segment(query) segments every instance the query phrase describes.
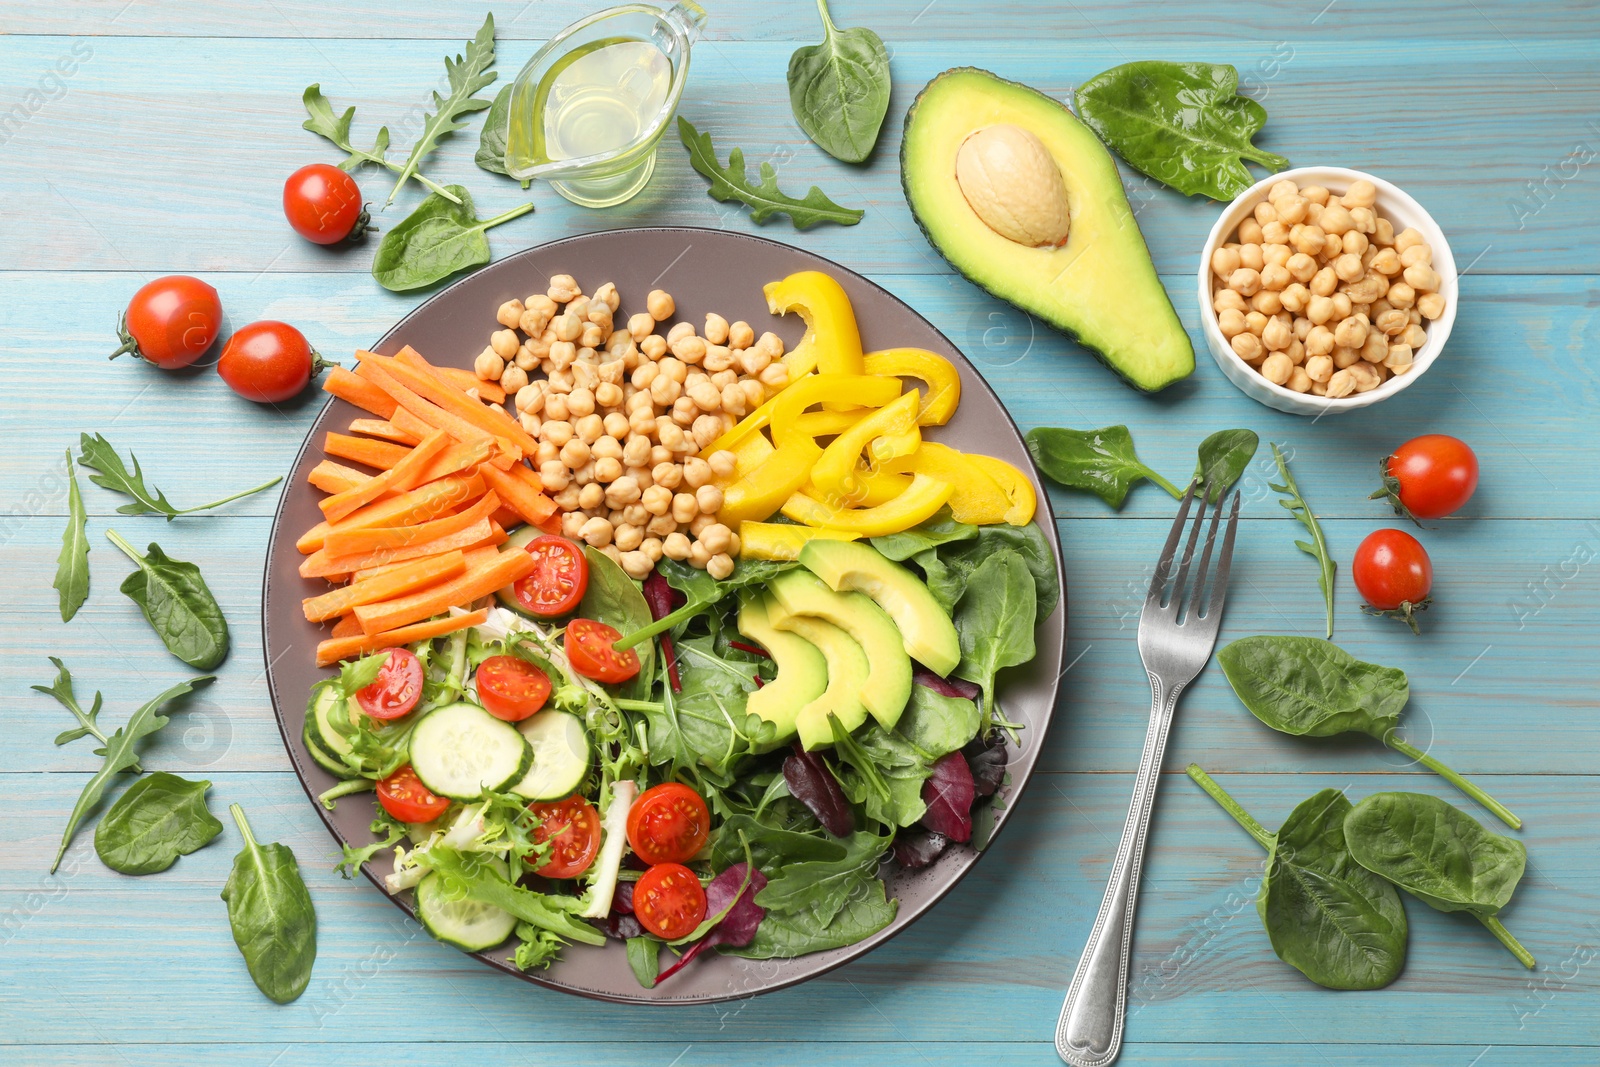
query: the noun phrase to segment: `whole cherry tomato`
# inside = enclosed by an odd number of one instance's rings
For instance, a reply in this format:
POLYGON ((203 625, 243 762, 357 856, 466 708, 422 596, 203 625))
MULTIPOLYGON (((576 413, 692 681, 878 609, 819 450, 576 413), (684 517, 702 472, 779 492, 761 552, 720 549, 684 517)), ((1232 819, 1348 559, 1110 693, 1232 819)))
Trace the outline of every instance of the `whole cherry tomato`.
POLYGON ((1396 512, 1416 520, 1440 518, 1454 513, 1466 504, 1473 494, 1479 477, 1479 464, 1473 450, 1462 441, 1449 435, 1429 434, 1407 441, 1381 462, 1383 485, 1371 497, 1388 497, 1396 512))
POLYGON ((222 311, 217 291, 210 285, 194 277, 175 275, 159 278, 143 286, 135 293, 119 323, 120 346, 110 357, 130 353, 165 370, 180 369, 194 363, 214 342, 221 327, 222 311))
POLYGON ((259 403, 278 403, 299 395, 314 375, 329 365, 310 345, 300 331, 285 323, 272 320, 262 320, 242 327, 228 339, 218 363, 218 372, 227 384, 240 396, 259 403))
POLYGON ((1408 533, 1395 529, 1381 529, 1369 535, 1358 547, 1352 565, 1352 576, 1358 591, 1367 602, 1362 609, 1368 613, 1401 618, 1414 632, 1419 632, 1414 613, 1429 607, 1433 572, 1430 558, 1422 545, 1408 533))
POLYGON ((289 223, 298 234, 312 242, 325 245, 356 239, 371 228, 369 213, 363 209, 360 190, 352 176, 332 165, 319 163, 301 167, 286 180, 283 193, 283 207, 289 223))

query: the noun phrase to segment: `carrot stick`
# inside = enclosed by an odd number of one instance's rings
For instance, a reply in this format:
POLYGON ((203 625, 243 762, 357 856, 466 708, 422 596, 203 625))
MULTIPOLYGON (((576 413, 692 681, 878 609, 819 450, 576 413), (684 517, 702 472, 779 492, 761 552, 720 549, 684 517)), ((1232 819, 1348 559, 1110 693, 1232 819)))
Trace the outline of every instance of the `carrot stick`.
POLYGON ((327 392, 384 419, 390 418, 397 407, 396 400, 372 383, 341 367, 329 368, 322 382, 322 388, 327 392))
POLYGON ((303 610, 307 621, 318 622, 343 615, 356 606, 394 598, 458 576, 466 569, 465 558, 459 550, 441 555, 406 563, 380 577, 356 582, 321 595, 303 600, 303 610))
POLYGON ((329 493, 339 493, 359 485, 369 480, 370 476, 343 465, 324 460, 309 472, 307 478, 308 482, 315 487, 329 493))
POLYGON ((349 460, 382 470, 387 470, 403 459, 412 450, 404 445, 362 437, 358 437, 332 432, 325 434, 323 449, 328 455, 349 460))
POLYGON ((396 411, 391 417, 390 421, 397 429, 416 437, 419 441, 435 428, 404 408, 397 407, 396 411))
POLYGON ((516 478, 535 492, 543 492, 543 484, 538 472, 523 464, 517 464, 507 472, 516 478))
POLYGON ((336 521, 389 491, 403 492, 414 488, 419 484, 429 462, 447 446, 450 437, 439 429, 425 439, 389 469, 357 486, 319 501, 320 508, 328 520, 336 521))
POLYGON ((503 505, 489 518, 508 529, 513 529, 525 523, 523 517, 518 513, 503 505))
POLYGON ((431 541, 335 557, 325 548, 306 557, 300 565, 299 572, 302 577, 310 578, 352 573, 369 567, 421 558, 478 545, 492 538, 496 529, 487 518, 480 518, 471 525, 431 541))
MULTIPOLYGON (((373 364, 401 386, 453 416, 492 436, 506 438, 526 455, 536 451, 538 442, 502 409, 487 407, 435 376, 388 357, 365 351, 359 351, 355 354, 360 362, 373 364)), ((375 380, 400 402, 401 397, 388 388, 380 377, 375 380)))
POLYGON ((412 525, 393 527, 376 527, 331 533, 326 536, 323 550, 334 556, 358 555, 428 542, 455 533, 491 516, 500 506, 498 496, 491 491, 471 507, 452 515, 412 525))
POLYGON ((556 510, 556 504, 540 491, 530 488, 525 481, 486 463, 479 466, 478 470, 486 485, 492 488, 507 506, 520 515, 529 523, 539 525, 549 518, 556 510))
POLYGON ((532 555, 520 550, 502 551, 485 566, 470 570, 457 578, 435 587, 382 603, 358 606, 354 610, 367 635, 377 634, 445 612, 452 606, 466 605, 528 574, 537 565, 532 555))
POLYGON ((330 666, 346 659, 386 648, 396 647, 440 636, 478 625, 487 619, 487 609, 483 609, 467 614, 430 620, 371 635, 333 638, 320 642, 317 649, 317 663, 319 667, 330 666))
MULTIPOLYGON (((481 546, 462 549, 467 569, 483 565, 485 561, 492 560, 498 551, 494 543, 481 546)), ((353 581, 363 581, 390 573, 415 561, 399 563, 391 563, 355 571, 351 575, 353 581)))
POLYGON ((474 473, 470 475, 456 475, 430 482, 410 492, 376 502, 349 515, 334 524, 324 521, 307 531, 296 543, 301 553, 310 554, 323 547, 325 535, 333 530, 346 530, 382 526, 407 525, 437 517, 453 509, 464 505, 484 494, 485 488, 482 478, 474 473))
POLYGON ((407 372, 414 381, 420 378, 440 393, 446 392, 440 383, 387 359, 370 353, 358 352, 365 376, 395 400, 399 406, 433 428, 443 429, 459 441, 470 441, 482 438, 493 438, 493 434, 461 417, 458 413, 447 411, 417 393, 390 373, 392 368, 407 372))
POLYGON ((413 447, 421 439, 399 428, 391 422, 386 420, 358 418, 353 420, 348 428, 351 433, 358 433, 413 447))
POLYGON ((481 401, 500 405, 506 402, 507 394, 504 388, 497 382, 479 379, 472 371, 449 367, 435 367, 434 371, 448 383, 468 394, 475 390, 481 401))
POLYGON ((363 635, 359 620, 357 620, 352 611, 339 617, 331 632, 332 638, 339 638, 363 635))

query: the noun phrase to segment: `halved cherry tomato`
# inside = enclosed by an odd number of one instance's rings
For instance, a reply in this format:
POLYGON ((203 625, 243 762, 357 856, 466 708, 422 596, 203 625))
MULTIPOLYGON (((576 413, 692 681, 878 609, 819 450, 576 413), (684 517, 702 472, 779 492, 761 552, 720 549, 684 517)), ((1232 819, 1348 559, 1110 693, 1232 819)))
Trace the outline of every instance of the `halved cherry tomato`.
POLYGON ((214 342, 221 327, 222 311, 217 291, 210 285, 194 277, 174 275, 158 278, 141 287, 132 298, 119 324, 119 334, 122 344, 110 357, 130 353, 165 370, 180 369, 194 363, 214 342))
POLYGON ((638 674, 642 663, 633 648, 619 652, 612 647, 622 636, 617 630, 606 624, 587 619, 573 619, 565 630, 564 648, 573 668, 578 674, 608 684, 624 682, 638 674))
POLYGON ((406 823, 426 823, 435 820, 447 810, 450 804, 450 800, 435 795, 424 786, 409 763, 377 783, 376 791, 380 804, 394 818, 406 823))
POLYGON ((478 693, 484 708, 495 717, 510 722, 517 722, 529 718, 543 707, 551 691, 551 684, 546 674, 536 666, 514 656, 499 655, 486 658, 479 667, 476 676, 478 693))
POLYGON ((533 833, 534 842, 551 844, 550 859, 535 872, 544 878, 561 879, 577 877, 590 867, 599 849, 601 838, 600 820, 595 808, 584 798, 575 794, 559 801, 530 804, 529 811, 538 821, 533 833))
POLYGON ((283 193, 283 207, 289 223, 298 234, 310 241, 325 245, 359 237, 371 227, 368 213, 363 209, 360 189, 351 175, 334 166, 318 163, 300 168, 287 179, 283 193))
POLYGON ((707 896, 697 877, 689 868, 677 863, 661 863, 653 866, 641 876, 635 886, 633 897, 634 915, 648 931, 666 940, 673 940, 690 934, 704 919, 707 909, 707 896))
POLYGON ((263 320, 243 326, 230 337, 219 358, 218 373, 239 396, 258 403, 279 403, 298 395, 315 375, 328 365, 312 347, 300 331, 286 322, 263 320))
POLYGON ((423 667, 417 657, 405 648, 393 648, 374 682, 356 692, 356 699, 362 710, 371 717, 378 720, 396 719, 412 711, 421 697, 424 681, 423 667))
POLYGON ((535 569, 514 584, 514 593, 520 606, 532 614, 543 617, 556 617, 575 610, 586 592, 589 575, 588 563, 579 545, 563 537, 552 535, 541 535, 528 543, 525 550, 535 558, 535 569))
POLYGON ((1382 529, 1370 534, 1358 547, 1352 563, 1352 574, 1357 590, 1370 606, 1362 608, 1370 613, 1396 616, 1406 622, 1414 632, 1419 632, 1414 613, 1428 606, 1433 574, 1431 561, 1424 547, 1408 533, 1395 529, 1382 529))
POLYGON ((1479 474, 1479 465, 1474 452, 1462 441, 1449 435, 1429 434, 1407 441, 1382 461, 1383 485, 1372 497, 1388 496, 1397 513, 1416 519, 1440 518, 1454 513, 1464 506, 1474 493, 1479 474))
POLYGON ((705 801, 691 788, 681 783, 669 782, 650 788, 641 795, 630 808, 626 825, 627 838, 633 851, 647 863, 685 862, 693 857, 705 843, 709 833, 710 815, 705 801))

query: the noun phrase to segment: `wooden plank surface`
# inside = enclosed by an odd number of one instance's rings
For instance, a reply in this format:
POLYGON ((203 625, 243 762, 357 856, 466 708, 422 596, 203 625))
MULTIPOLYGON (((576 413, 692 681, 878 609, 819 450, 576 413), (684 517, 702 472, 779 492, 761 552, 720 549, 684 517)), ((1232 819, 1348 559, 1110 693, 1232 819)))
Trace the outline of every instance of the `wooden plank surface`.
MULTIPOLYGON (((1600 187, 1585 154, 1600 148, 1600 7, 1567 2, 1271 3, 934 3, 837 0, 836 22, 874 26, 892 47, 895 90, 881 146, 867 167, 839 165, 805 141, 790 117, 781 73, 795 42, 819 37, 811 3, 715 4, 682 110, 727 149, 776 160, 785 187, 815 183, 868 214, 855 229, 760 227, 711 199, 671 139, 647 193, 620 208, 591 213, 475 169, 476 128, 443 147, 428 172, 472 187, 485 214, 531 198, 538 211, 490 234, 496 256, 572 233, 653 223, 763 232, 861 269, 914 306, 973 358, 1021 426, 1129 424, 1146 461, 1179 480, 1211 430, 1243 425, 1284 444, 1340 560, 1336 640, 1361 657, 1405 668, 1413 686, 1406 734, 1521 813, 1531 866, 1506 921, 1541 961, 1525 973, 1474 923, 1413 904, 1407 972, 1387 991, 1332 995, 1275 961, 1253 910, 1261 853, 1180 771, 1199 760, 1269 827, 1315 788, 1452 790, 1369 741, 1303 742, 1271 734, 1240 707, 1213 665, 1185 697, 1162 785, 1137 935, 1126 1064, 1585 1065, 1600 1061, 1600 862, 1595 851, 1600 489, 1595 306, 1600 303, 1600 187), (954 64, 982 65, 1060 97, 1098 70, 1136 57, 1229 60, 1272 115, 1260 143, 1295 160, 1368 168, 1406 187, 1436 215, 1463 267, 1462 308, 1445 358, 1402 398, 1350 417, 1311 422, 1267 410, 1237 394, 1201 349, 1195 378, 1152 398, 1130 392, 1073 344, 954 277, 923 240, 900 195, 897 160, 902 116, 923 81, 954 64), (1346 564, 1361 536, 1394 520, 1368 494, 1383 450, 1424 430, 1459 434, 1480 453, 1484 480, 1465 513, 1424 534, 1439 576, 1423 638, 1359 613, 1346 564)), ((1142 587, 1174 505, 1154 486, 1138 486, 1119 516, 1093 498, 1054 492, 1069 577, 1069 637, 1061 708, 1016 821, 982 865, 925 920, 867 958, 798 989, 718 1007, 652 1012, 598 1005, 506 980, 426 937, 368 883, 334 876, 330 841, 289 769, 265 691, 257 614, 266 539, 277 490, 178 523, 115 515, 116 498, 88 484, 94 588, 77 620, 62 628, 50 586, 65 508, 61 452, 88 430, 138 453, 150 478, 180 504, 213 498, 283 472, 321 403, 319 393, 273 409, 239 402, 208 369, 173 375, 102 358, 130 291, 159 273, 200 272, 220 288, 232 326, 263 317, 295 321, 333 359, 371 342, 427 295, 390 295, 365 276, 371 249, 321 250, 291 236, 276 207, 283 175, 332 151, 301 128, 300 90, 315 80, 369 134, 387 122, 401 144, 440 68, 482 17, 481 6, 403 2, 233 4, 107 0, 52 6, 0 0, 0 288, 0 562, 0 691, 8 695, 0 780, 17 811, 0 825, 0 1063, 343 1063, 377 1054, 403 1062, 523 1064, 1053 1063, 1053 1020, 1099 897, 1123 816, 1149 699, 1133 642, 1142 587), (56 877, 45 875, 70 804, 95 763, 84 743, 53 747, 65 713, 26 686, 50 680, 49 654, 65 656, 85 689, 106 691, 109 721, 183 674, 116 587, 126 569, 105 528, 202 563, 235 634, 218 682, 147 748, 146 765, 213 780, 213 799, 243 801, 259 833, 294 847, 319 907, 320 955, 310 991, 286 1009, 261 999, 241 968, 217 895, 237 840, 229 835, 158 876, 130 880, 101 867, 83 833, 56 877)), ((1319 594, 1259 459, 1244 480, 1245 518, 1223 640, 1255 632, 1319 633, 1319 594)), ((1196 338, 1192 270, 1217 205, 1180 197, 1123 168, 1132 202, 1175 306, 1196 338)), ((503 80, 553 31, 590 7, 563 1, 498 9, 503 80)), ((408 189, 378 224, 391 227, 419 197, 408 189)), ((359 174, 368 198, 386 196, 384 174, 359 174)))

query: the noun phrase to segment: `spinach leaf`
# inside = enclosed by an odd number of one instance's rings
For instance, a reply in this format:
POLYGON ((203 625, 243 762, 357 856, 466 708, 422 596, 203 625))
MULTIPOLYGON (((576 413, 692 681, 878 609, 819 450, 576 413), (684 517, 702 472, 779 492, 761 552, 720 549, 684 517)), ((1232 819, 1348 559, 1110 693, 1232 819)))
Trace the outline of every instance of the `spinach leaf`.
POLYGON ((114 531, 108 530, 107 537, 140 567, 123 581, 120 590, 138 605, 148 621, 170 652, 189 665, 202 670, 214 669, 226 658, 229 647, 229 629, 220 609, 197 567, 193 563, 171 559, 154 542, 148 545, 148 555, 142 556, 114 531))
POLYGON ((244 848, 237 854, 221 896, 227 907, 234 939, 259 990, 275 1003, 286 1004, 298 998, 308 985, 316 955, 316 918, 313 904, 291 849, 280 843, 258 844, 239 804, 232 804, 229 809, 244 840, 244 848))
POLYGON ((1408 682, 1403 671, 1357 660, 1332 643, 1316 638, 1260 635, 1236 640, 1217 652, 1218 661, 1240 701, 1265 725, 1292 736, 1328 737, 1347 732, 1365 733, 1445 778, 1515 829, 1522 825, 1517 816, 1471 781, 1398 736, 1399 715, 1409 696, 1408 682))
POLYGON ((1343 829, 1353 856, 1362 866, 1399 886, 1441 912, 1471 912, 1531 971, 1536 961, 1495 916, 1509 901, 1526 867, 1526 848, 1521 842, 1489 831, 1465 813, 1434 797, 1409 792, 1387 792, 1370 795, 1346 815, 1343 829))
POLYGON ((625 944, 628 963, 641 987, 648 989, 655 985, 660 969, 659 959, 662 942, 649 936, 627 938, 625 944))
POLYGON ((80 463, 98 472, 89 476, 94 484, 134 498, 130 503, 119 506, 118 513, 128 515, 163 514, 169 521, 177 516, 208 510, 267 489, 282 481, 281 475, 255 487, 235 493, 211 503, 180 509, 171 504, 160 490, 145 485, 138 458, 130 452, 131 473, 127 468, 112 444, 99 434, 92 436, 85 433, 80 435, 80 463))
POLYGON ((1190 763, 1187 773, 1269 852, 1256 907, 1276 954, 1315 983, 1331 989, 1375 989, 1391 984, 1403 969, 1409 932, 1404 907, 1393 886, 1355 861, 1343 827, 1352 806, 1341 791, 1327 788, 1301 802, 1274 834, 1268 832, 1198 766, 1190 763))
POLYGON ((1195 478, 1207 491, 1206 499, 1213 503, 1220 499, 1244 472, 1258 447, 1259 439, 1256 433, 1247 429, 1221 430, 1208 436, 1199 446, 1195 478))
POLYGON ((974 569, 953 616, 961 647, 962 658, 953 673, 982 687, 984 733, 994 720, 994 678, 1001 668, 1025 663, 1035 656, 1036 593, 1033 578, 1021 554, 1011 549, 995 553, 974 569))
POLYGON ((756 687, 750 665, 719 656, 710 637, 684 639, 676 645, 682 689, 674 694, 669 688, 663 692, 663 710, 644 712, 651 763, 670 762, 680 768, 728 779, 736 762, 770 737, 774 727, 745 711, 747 694, 756 687))
POLYGON ((955 521, 948 507, 942 507, 933 517, 914 527, 896 533, 869 538, 871 545, 887 558, 896 561, 904 561, 924 552, 950 543, 969 540, 978 536, 980 527, 955 521))
MULTIPOLYGON (((474 158, 476 165, 488 172, 504 175, 508 174, 505 162, 508 143, 509 109, 513 86, 507 85, 498 93, 489 109, 480 133, 480 143, 474 158)), ((524 179, 520 184, 526 190, 532 182, 524 179)))
MULTIPOLYGON (((422 129, 405 163, 399 168, 397 180, 384 205, 392 204, 398 192, 408 178, 416 176, 421 159, 436 148, 440 137, 465 127, 462 116, 491 107, 491 102, 474 95, 495 80, 498 75, 488 70, 495 60, 494 21, 490 13, 474 39, 466 43, 465 58, 458 54, 453 60, 447 55, 444 61, 449 95, 442 98, 436 90, 431 94, 435 111, 424 115, 422 129)), ((458 186, 453 191, 460 195, 465 193, 458 186)))
POLYGON ((691 164, 696 171, 710 180, 709 195, 720 202, 738 201, 751 208, 751 220, 759 224, 775 214, 787 214, 796 229, 803 230, 824 221, 844 225, 854 225, 860 221, 864 211, 842 207, 832 201, 814 184, 804 197, 797 199, 782 193, 777 186, 776 171, 770 162, 761 163, 759 183, 752 183, 747 176, 742 148, 734 148, 730 153, 728 167, 722 168, 709 135, 699 133, 681 114, 678 119, 679 138, 689 152, 691 164))
POLYGON ((933 759, 962 748, 977 736, 981 722, 981 714, 976 701, 966 698, 945 696, 924 685, 914 684, 908 704, 894 730, 907 739, 913 746, 933 759))
POLYGON ((727 818, 718 830, 712 849, 713 867, 723 868, 742 861, 745 856, 743 842, 748 844, 752 861, 759 869, 773 876, 785 864, 810 861, 837 862, 846 854, 841 839, 770 825, 750 814, 737 814, 727 818))
POLYGON ((1131 486, 1141 479, 1150 479, 1176 498, 1182 498, 1183 492, 1137 458, 1129 429, 1122 425, 1114 425, 1095 430, 1082 431, 1065 428, 1037 427, 1029 431, 1025 439, 1028 448, 1041 472, 1047 477, 1067 487, 1091 492, 1099 496, 1114 508, 1120 509, 1131 486))
POLYGON ((66 451, 67 477, 69 488, 69 518, 63 534, 56 575, 52 585, 59 593, 59 611, 63 622, 70 621, 87 598, 89 589, 88 544, 86 533, 87 514, 76 478, 70 448, 66 451))
MULTIPOLYGON (((1294 541, 1297 548, 1317 561, 1319 568, 1319 585, 1324 595, 1326 610, 1326 637, 1331 638, 1333 632, 1334 584, 1336 565, 1330 553, 1320 524, 1303 497, 1288 467, 1287 462, 1276 443, 1270 445, 1282 482, 1268 485, 1285 498, 1278 502, 1304 526, 1311 538, 1310 542, 1299 540, 1294 541)), ((1414 620, 1411 624, 1415 631, 1414 620)))
MULTIPOLYGON (((628 634, 651 624, 653 616, 638 584, 610 557, 586 545, 584 551, 589 566, 589 583, 578 610, 580 615, 610 625, 622 634, 628 634)), ((639 673, 622 687, 622 696, 649 700, 655 677, 655 648, 653 642, 645 642, 636 649, 642 665, 639 673)))
POLYGON ((867 832, 857 832, 842 841, 843 855, 834 860, 810 860, 786 864, 769 876, 766 887, 756 894, 755 903, 771 911, 792 913, 804 910, 813 911, 818 924, 826 925, 842 910, 862 881, 875 879, 879 864, 890 845, 891 835, 877 835, 867 832))
POLYGON ((725 954, 754 959, 787 958, 854 944, 886 927, 894 919, 898 901, 888 900, 884 883, 875 877, 860 877, 851 884, 844 903, 830 919, 822 921, 816 912, 806 908, 792 912, 769 911, 758 927, 752 941, 746 946, 720 948, 725 954))
MULTIPOLYGON (((53 741, 58 746, 91 734, 105 746, 110 740, 98 726, 97 719, 102 707, 102 694, 96 691, 90 710, 86 713, 76 700, 71 674, 61 659, 51 656, 50 661, 57 669, 57 675, 51 686, 33 685, 31 689, 51 696, 71 712, 79 722, 80 726, 61 732, 53 741)), ((127 768, 137 773, 141 770, 137 760, 127 768)))
POLYGON ((208 810, 205 797, 210 781, 191 782, 166 772, 156 772, 132 785, 112 806, 95 830, 95 850, 106 866, 123 874, 140 875, 166 870, 181 855, 190 854, 208 843, 222 831, 222 825, 208 810))
MULTIPOLYGON (((85 785, 73 809, 51 868, 53 874, 82 821, 101 799, 111 779, 119 772, 138 768, 139 762, 135 750, 139 741, 161 729, 170 719, 158 713, 165 704, 214 680, 213 676, 201 676, 173 686, 137 709, 124 726, 106 739, 95 725, 94 720, 101 704, 98 692, 91 712, 84 716, 74 704, 68 706, 79 718, 85 730, 104 740, 103 746, 93 753, 103 757, 103 766, 85 785)), ((70 676, 66 676, 67 694, 70 699, 70 676)), ((55 661, 64 676, 67 670, 55 661)), ((76 731, 68 731, 74 736, 83 736, 76 731)))
POLYGON ((836 29, 824 0, 816 0, 826 34, 822 44, 802 47, 791 55, 787 76, 791 106, 795 119, 813 142, 837 159, 855 164, 866 160, 875 146, 888 106, 891 86, 889 57, 881 37, 867 28, 836 29))
POLYGON ((428 195, 410 215, 390 229, 378 246, 371 269, 373 277, 390 291, 407 291, 427 287, 459 271, 487 264, 492 258, 485 231, 534 210, 533 203, 526 203, 486 220, 478 220, 470 193, 461 185, 450 185, 445 188, 458 199, 456 203, 438 193, 428 195))
POLYGON ((1259 103, 1237 94, 1238 73, 1232 65, 1192 62, 1141 61, 1120 65, 1093 77, 1078 88, 1076 96, 1078 115, 1128 163, 1151 177, 1187 195, 1202 194, 1219 201, 1230 201, 1254 183, 1242 160, 1248 159, 1274 172, 1289 167, 1289 159, 1253 146, 1252 139, 1267 121, 1267 113, 1259 103))
POLYGON ((923 569, 930 592, 946 611, 951 611, 964 593, 973 571, 992 555, 1008 549, 1020 553, 1034 580, 1037 618, 1042 620, 1053 611, 1059 599, 1058 577, 1054 553, 1037 525, 1031 523, 1021 527, 998 525, 980 527, 975 538, 946 544, 938 549, 919 552, 912 560, 923 569))

